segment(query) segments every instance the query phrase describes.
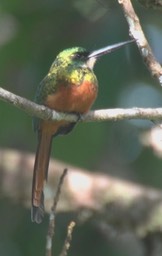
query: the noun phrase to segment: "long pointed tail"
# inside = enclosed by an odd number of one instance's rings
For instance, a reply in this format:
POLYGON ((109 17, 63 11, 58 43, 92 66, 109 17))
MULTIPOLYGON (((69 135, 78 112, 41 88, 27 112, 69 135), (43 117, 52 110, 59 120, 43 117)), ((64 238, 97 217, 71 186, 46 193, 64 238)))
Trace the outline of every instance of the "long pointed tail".
POLYGON ((38 143, 35 161, 33 177, 32 190, 32 200, 31 217, 32 221, 37 223, 41 223, 44 216, 44 196, 43 192, 44 184, 44 180, 47 180, 49 162, 51 147, 52 137, 49 133, 45 133, 47 132, 43 130, 39 133, 38 139, 38 143))

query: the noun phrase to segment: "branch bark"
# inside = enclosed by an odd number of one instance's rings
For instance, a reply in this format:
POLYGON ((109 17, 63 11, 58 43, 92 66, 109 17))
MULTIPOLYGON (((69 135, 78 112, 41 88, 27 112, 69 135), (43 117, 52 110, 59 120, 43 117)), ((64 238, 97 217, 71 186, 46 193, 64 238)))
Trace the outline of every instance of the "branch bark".
MULTIPOLYGON (((109 225, 113 225, 114 229, 118 230, 119 226, 127 229, 129 228, 134 233, 141 237, 150 231, 155 232, 162 228, 162 192, 151 188, 147 188, 125 181, 110 177, 109 175, 91 173, 85 170, 57 161, 50 161, 49 176, 49 180, 46 189, 46 198, 45 202, 47 211, 49 212, 53 203, 53 199, 60 175, 60 174, 64 168, 68 168, 68 175, 65 180, 60 199, 60 200, 56 210, 65 212, 80 211, 82 210, 88 212, 88 216, 94 216, 106 221, 109 225)), ((0 150, 0 158, 1 194, 15 202, 20 203, 27 207, 31 207, 31 185, 33 164, 35 155, 33 155, 12 150, 0 150)))
POLYGON ((155 58, 143 31, 138 17, 136 13, 130 0, 118 0, 118 1, 121 6, 128 24, 129 28, 129 32, 131 37, 135 39, 140 52, 143 59, 148 69, 153 76, 157 79, 161 86, 162 84, 162 69, 161 65, 157 62, 156 58, 155 58))
MULTIPOLYGON (((91 111, 81 117, 80 121, 85 122, 89 122, 114 121, 122 120, 135 119, 159 120, 162 120, 162 108, 134 108, 126 109, 118 108, 116 109, 108 109, 91 111)), ((46 107, 42 105, 39 105, 22 97, 21 97, 1 88, 0 89, 0 98, 4 101, 13 105, 29 114, 29 115, 38 117, 39 118, 46 120, 51 120, 56 121, 65 120, 70 122, 74 122, 78 120, 78 116, 74 114, 64 113, 57 112, 46 107)))

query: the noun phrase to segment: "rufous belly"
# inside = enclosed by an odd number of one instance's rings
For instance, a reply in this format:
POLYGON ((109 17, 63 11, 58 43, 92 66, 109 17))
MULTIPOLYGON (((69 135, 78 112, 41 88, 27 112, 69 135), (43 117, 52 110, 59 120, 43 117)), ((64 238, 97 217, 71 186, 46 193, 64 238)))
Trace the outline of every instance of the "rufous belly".
MULTIPOLYGON (((96 86, 89 82, 84 82, 82 85, 78 86, 60 86, 56 93, 53 94, 48 96, 45 105, 54 110, 62 112, 68 112, 84 114, 84 113, 88 112, 96 98, 97 94, 97 86, 96 86)), ((55 122, 53 121, 45 121, 41 122, 41 129, 45 129, 47 133, 53 134, 57 133, 58 129, 62 126, 68 126, 70 122, 64 121, 55 122)))
POLYGON ((45 105, 54 110, 62 112, 76 112, 82 114, 88 112, 88 111, 92 105, 96 98, 97 94, 97 86, 87 81, 81 85, 77 86, 73 85, 69 86, 60 86, 56 93, 48 96, 45 105))

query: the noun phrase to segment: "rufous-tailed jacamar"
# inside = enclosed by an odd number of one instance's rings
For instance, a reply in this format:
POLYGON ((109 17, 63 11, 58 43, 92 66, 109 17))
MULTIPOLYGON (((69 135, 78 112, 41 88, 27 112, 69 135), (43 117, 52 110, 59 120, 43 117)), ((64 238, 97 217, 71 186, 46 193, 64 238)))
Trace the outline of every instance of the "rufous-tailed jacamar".
MULTIPOLYGON (((57 111, 69 113, 75 113, 79 116, 88 112, 96 98, 98 90, 98 82, 93 70, 94 64, 99 57, 103 55, 111 52, 133 41, 132 40, 119 43, 91 52, 90 52, 80 47, 76 47, 64 50, 58 54, 51 67, 47 75, 40 84, 37 91, 35 101, 39 104, 46 106, 57 111)), ((66 121, 47 121, 34 118, 34 129, 38 135, 38 143, 34 168, 32 190, 32 204, 31 217, 33 222, 40 223, 44 215, 44 196, 43 191, 44 185, 44 181, 47 180, 52 138, 58 135, 68 134, 74 127, 76 123, 70 123, 66 121)))

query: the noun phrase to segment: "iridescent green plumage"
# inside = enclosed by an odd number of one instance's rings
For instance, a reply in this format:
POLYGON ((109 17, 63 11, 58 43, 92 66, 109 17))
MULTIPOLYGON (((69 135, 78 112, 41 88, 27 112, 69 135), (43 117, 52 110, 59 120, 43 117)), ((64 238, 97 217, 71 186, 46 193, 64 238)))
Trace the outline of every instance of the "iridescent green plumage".
POLYGON ((35 101, 40 104, 43 104, 46 99, 48 95, 52 94, 56 92, 59 85, 62 84, 69 86, 67 85, 72 85, 76 86, 80 85, 85 75, 86 75, 86 80, 87 78, 90 82, 97 83, 97 80, 95 75, 92 69, 89 68, 86 64, 88 53, 84 48, 79 47, 75 47, 73 48, 67 49, 63 51, 59 54, 58 55, 52 64, 50 68, 49 72, 45 78, 43 79, 38 88, 36 95, 35 101))
MULTIPOLYGON (((89 53, 84 48, 76 47, 62 51, 56 58, 51 67, 47 75, 40 84, 37 90, 35 101, 57 111, 77 114, 79 118, 81 115, 87 113, 96 99, 98 90, 98 84, 97 79, 93 71, 94 64, 99 57, 112 51, 132 41, 128 41, 111 46, 107 46, 101 49, 89 53)), ((34 167, 32 190, 32 204, 31 215, 32 221, 39 223, 41 222, 44 215, 44 196, 43 192, 44 184, 44 180, 47 180, 48 172, 48 168, 51 148, 52 138, 56 136, 69 133, 74 127, 77 122, 72 123, 65 120, 59 121, 41 120, 34 117, 34 128, 38 135, 38 143, 34 167)))
MULTIPOLYGON (((92 69, 87 66, 86 64, 87 58, 89 53, 84 48, 78 47, 68 49, 64 50, 58 54, 51 66, 49 72, 45 78, 42 81, 37 89, 35 100, 36 103, 46 105, 45 103, 48 96, 53 94, 57 92, 58 88, 60 85, 69 86, 78 86, 82 84, 83 80, 89 81, 97 86, 98 84, 97 79, 92 69)), ((34 117, 33 121, 34 131, 38 130, 39 126, 39 119, 34 117)))

